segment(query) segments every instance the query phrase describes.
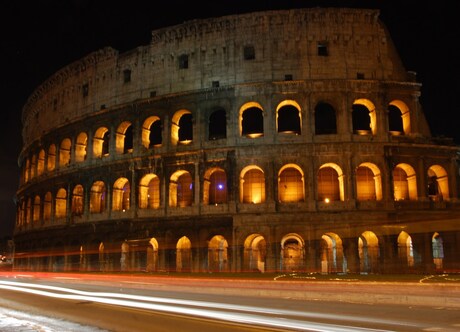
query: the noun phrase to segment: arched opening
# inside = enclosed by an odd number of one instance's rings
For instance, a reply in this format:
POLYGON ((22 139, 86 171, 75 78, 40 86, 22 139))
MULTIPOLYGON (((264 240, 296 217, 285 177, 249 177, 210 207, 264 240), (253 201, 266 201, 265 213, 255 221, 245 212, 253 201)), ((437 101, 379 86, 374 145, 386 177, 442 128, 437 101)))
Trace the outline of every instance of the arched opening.
POLYGON ((261 106, 258 103, 252 102, 246 104, 241 107, 240 112, 240 120, 239 118, 240 126, 240 134, 247 137, 251 138, 255 138, 260 137, 264 135, 263 110, 261 106))
POLYGON ((262 169, 257 166, 246 166, 242 171, 240 177, 240 202, 245 203, 259 204, 265 202, 265 178, 262 169))
POLYGON ((175 172, 170 178, 169 193, 169 206, 174 207, 182 207, 191 206, 193 202, 193 185, 192 178, 189 172, 183 170, 175 172))
POLYGON ((38 156, 37 169, 37 175, 39 176, 43 174, 45 170, 45 152, 42 148, 39 152, 38 156))
POLYGON ((208 250, 208 270, 211 272, 223 272, 228 271, 229 262, 228 261, 228 244, 225 238, 220 235, 216 235, 209 241, 208 250))
POLYGON ((144 176, 140 181, 139 186, 139 209, 158 209, 160 205, 160 182, 159 178, 156 174, 150 173, 144 176))
POLYGON ((123 154, 132 153, 133 149, 133 137, 132 126, 131 122, 127 121, 123 121, 119 126, 116 132, 116 139, 115 143, 116 147, 116 152, 119 154, 123 154))
POLYGON ((435 201, 450 200, 449 188, 448 179, 447 173, 443 167, 439 165, 432 165, 428 170, 427 174, 428 176, 428 196, 430 200, 435 201))
POLYGON ((286 100, 279 104, 277 108, 277 129, 278 133, 301 135, 301 120, 300 107, 295 101, 291 100, 286 100))
POLYGON ((34 223, 38 223, 40 219, 40 213, 41 201, 39 196, 37 194, 34 199, 33 209, 32 218, 32 222, 34 223))
POLYGON ((252 234, 245 239, 244 246, 243 271, 254 272, 252 271, 265 272, 266 256, 267 246, 265 240, 263 236, 259 234, 252 234))
POLYGON ((399 259, 402 264, 402 266, 409 267, 409 268, 414 266, 414 254, 413 249, 412 240, 409 234, 404 231, 402 231, 399 235, 397 240, 398 244, 398 255, 399 259))
POLYGON ((402 163, 396 166, 393 171, 393 184, 394 198, 396 201, 405 200, 417 200, 417 190, 416 175, 413 167, 407 164, 402 163))
POLYGON ((227 203, 227 178, 226 174, 224 170, 220 168, 211 168, 206 171, 204 176, 203 199, 204 204, 214 205, 227 203))
POLYGON ((193 120, 191 112, 187 110, 183 109, 176 112, 172 118, 171 136, 172 144, 174 145, 181 144, 185 145, 191 143, 193 139, 193 120))
POLYGON ((373 232, 369 231, 364 231, 361 235, 358 240, 358 250, 360 262, 360 269, 361 273, 378 273, 379 259, 380 255, 379 248, 379 244, 377 236, 373 232))
POLYGON ((400 135, 404 133, 402 117, 401 110, 400 112, 399 108, 393 105, 389 105, 388 108, 388 114, 389 132, 393 135, 400 135))
POLYGON ((53 171, 55 169, 56 165, 56 146, 53 144, 51 144, 48 150, 47 166, 47 170, 49 171, 53 171))
POLYGON ((55 217, 58 218, 63 218, 66 216, 67 210, 67 205, 66 201, 67 197, 67 193, 65 189, 64 188, 60 188, 57 193, 56 195, 55 202, 55 217))
POLYGON ((338 165, 331 163, 326 163, 321 166, 318 171, 317 177, 318 193, 318 201, 322 201, 326 203, 333 201, 344 201, 344 177, 341 169, 338 165))
POLYGON ((321 273, 328 273, 347 272, 346 261, 343 253, 342 240, 337 234, 333 233, 327 233, 322 235, 321 246, 321 273))
POLYGON ((60 145, 59 154, 59 166, 61 167, 66 166, 70 164, 71 156, 71 140, 68 138, 64 138, 66 139, 63 139, 60 145))
POLYGON ((84 202, 84 190, 82 185, 79 184, 74 187, 72 194, 71 211, 73 216, 80 216, 83 214, 84 202))
POLYGON ((409 108, 403 101, 399 100, 395 100, 390 103, 388 108, 389 124, 389 130, 392 135, 410 134, 411 130, 410 112, 409 108))
POLYGON ((304 187, 304 178, 303 173, 300 167, 294 164, 285 165, 280 169, 278 177, 278 197, 279 201, 284 203, 289 202, 300 202, 304 201, 305 194, 304 187))
POLYGON ((444 251, 442 238, 439 233, 435 232, 432 237, 432 246, 433 262, 435 265, 436 270, 442 270, 443 268, 444 251))
POLYGON ((29 198, 27 200, 27 205, 25 213, 25 222, 27 225, 31 223, 32 217, 32 213, 33 205, 32 200, 33 199, 29 198))
POLYGON ((101 127, 96 130, 93 140, 93 156, 96 158, 101 158, 105 156, 108 156, 109 152, 109 140, 110 136, 109 131, 106 127, 101 127))
POLYGON ((176 248, 176 271, 179 272, 191 272, 192 262, 192 258, 191 241, 186 237, 184 236, 178 240, 176 248))
POLYGON ((43 218, 45 223, 49 222, 51 218, 52 210, 52 196, 51 192, 47 192, 45 195, 43 207, 43 218))
POLYGON ((128 179, 122 177, 116 180, 113 186, 112 205, 112 211, 122 211, 124 212, 130 209, 130 184, 128 179))
POLYGON ((97 182, 94 182, 91 188, 90 195, 90 213, 101 213, 105 211, 106 205, 106 188, 104 182, 100 181, 95 181, 97 182))
POLYGON ((289 234, 284 236, 281 242, 281 258, 282 270, 288 272, 302 271, 304 264, 304 243, 301 237, 296 234, 289 234))
POLYGON ((130 247, 127 241, 126 241, 122 243, 121 247, 120 266, 120 270, 122 271, 126 271, 131 270, 130 248, 130 247))
POLYGON ((107 255, 105 251, 105 247, 103 242, 101 242, 98 249, 98 255, 99 271, 107 271, 107 266, 108 264, 107 259, 107 255))
POLYGON ((142 128, 142 143, 145 148, 160 147, 162 143, 162 122, 158 116, 149 116, 144 122, 142 128))
POLYGON ((29 180, 30 170, 30 161, 31 160, 27 159, 25 161, 25 166, 23 170, 24 181, 26 184, 29 180))
POLYGON ((375 107, 373 103, 366 99, 358 99, 354 101, 352 108, 352 116, 353 134, 364 135, 376 134, 377 127, 376 118, 376 114, 375 107))
POLYGON ((362 201, 377 200, 381 200, 382 198, 381 178, 379 169, 376 165, 369 163, 363 163, 357 168, 356 173, 356 178, 357 200, 362 201))
POLYGON ((75 162, 82 162, 86 160, 87 150, 87 141, 88 137, 86 133, 85 132, 81 132, 77 137, 75 147, 75 162))
POLYGON ((158 254, 159 246, 157 241, 155 238, 151 238, 149 242, 149 244, 147 248, 147 266, 146 268, 148 272, 153 272, 158 270, 159 261, 158 254))
POLYGON ((36 155, 32 155, 30 159, 31 160, 30 165, 30 177, 32 180, 35 176, 36 178, 37 168, 37 157, 36 155))

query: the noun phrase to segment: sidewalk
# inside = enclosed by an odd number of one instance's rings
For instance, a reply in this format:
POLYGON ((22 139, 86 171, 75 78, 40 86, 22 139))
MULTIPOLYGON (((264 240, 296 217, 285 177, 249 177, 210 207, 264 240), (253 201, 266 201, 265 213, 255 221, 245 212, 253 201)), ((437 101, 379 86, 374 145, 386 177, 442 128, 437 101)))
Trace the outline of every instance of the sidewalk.
POLYGON ((96 328, 65 321, 61 319, 55 319, 42 316, 32 315, 22 312, 0 307, 0 331, 3 332, 74 332, 104 332, 104 330, 96 328))

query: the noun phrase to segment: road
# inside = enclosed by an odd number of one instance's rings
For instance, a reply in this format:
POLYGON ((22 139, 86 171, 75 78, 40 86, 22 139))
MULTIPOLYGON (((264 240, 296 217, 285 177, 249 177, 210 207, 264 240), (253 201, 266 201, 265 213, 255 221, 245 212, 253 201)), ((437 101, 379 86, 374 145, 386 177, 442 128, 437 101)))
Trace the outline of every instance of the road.
POLYGON ((415 284, 398 285, 372 284, 309 283, 305 282, 287 283, 214 279, 208 280, 188 278, 158 277, 139 277, 104 275, 38 274, 0 274, 0 306, 7 310, 17 310, 35 317, 56 319, 52 322, 48 321, 48 331, 86 331, 201 331, 352 331, 458 331, 460 327, 460 295, 458 286, 447 287, 438 285, 426 287, 415 284), (62 327, 49 327, 54 324, 62 327), (311 298, 304 295, 307 291, 311 298))

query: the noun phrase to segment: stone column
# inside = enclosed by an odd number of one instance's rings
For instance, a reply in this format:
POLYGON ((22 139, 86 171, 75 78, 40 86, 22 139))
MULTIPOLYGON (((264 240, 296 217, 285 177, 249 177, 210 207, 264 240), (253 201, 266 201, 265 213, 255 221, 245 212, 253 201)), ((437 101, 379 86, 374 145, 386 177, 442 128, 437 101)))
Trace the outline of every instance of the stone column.
POLYGON ((358 239, 356 238, 346 238, 342 240, 342 242, 344 253, 345 258, 346 256, 347 264, 347 268, 349 273, 360 273, 360 266, 358 246, 358 239))

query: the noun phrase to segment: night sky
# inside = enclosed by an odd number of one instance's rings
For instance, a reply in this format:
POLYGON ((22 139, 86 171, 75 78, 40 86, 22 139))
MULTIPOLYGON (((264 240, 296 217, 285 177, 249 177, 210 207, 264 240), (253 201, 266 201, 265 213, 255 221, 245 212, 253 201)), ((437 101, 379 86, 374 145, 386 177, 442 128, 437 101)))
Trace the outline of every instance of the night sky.
POLYGON ((17 161, 22 146, 21 133, 21 115, 22 107, 33 90, 56 71, 92 52, 110 45, 121 53, 150 43, 151 30, 181 23, 187 20, 244 13, 253 11, 311 7, 338 7, 377 8, 381 10, 380 17, 388 28, 406 69, 417 73, 417 81, 422 83, 421 103, 433 135, 451 137, 460 145, 460 134, 456 98, 460 91, 460 45, 460 22, 454 1, 437 1, 424 4, 420 1, 286 1, 242 0, 224 1, 168 1, 162 2, 151 0, 112 1, 102 0, 2 0, 0 4, 1 79, 3 127, 0 131, 0 150, 2 163, 0 169, 0 239, 12 234, 15 217, 14 197, 18 186, 19 172, 17 161))

